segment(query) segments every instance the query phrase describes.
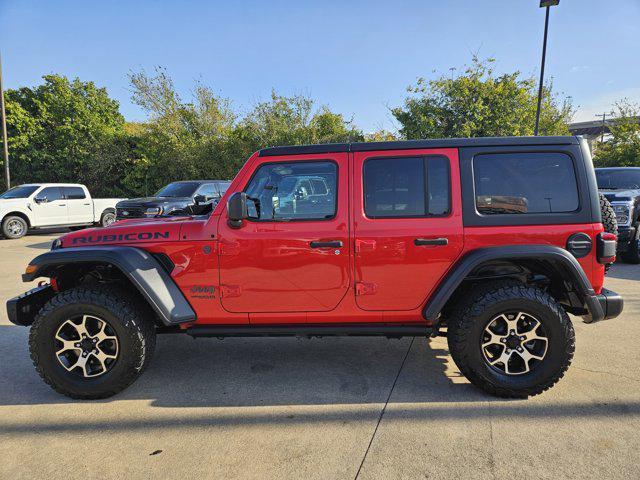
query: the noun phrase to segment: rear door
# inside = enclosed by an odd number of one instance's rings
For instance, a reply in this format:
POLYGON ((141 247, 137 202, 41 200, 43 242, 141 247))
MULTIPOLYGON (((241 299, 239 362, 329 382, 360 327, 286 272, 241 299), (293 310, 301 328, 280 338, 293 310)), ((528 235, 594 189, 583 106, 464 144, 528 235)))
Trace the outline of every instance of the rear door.
POLYGON ((458 149, 431 149, 427 150, 363 152, 354 152, 354 195, 355 273, 357 306, 365 310, 384 310, 405 311, 417 309, 431 293, 445 273, 463 250, 463 228, 460 195, 458 149))
POLYGON ((68 207, 69 223, 76 224, 92 223, 94 219, 93 203, 83 188, 78 186, 64 186, 66 187, 61 187, 68 207))
POLYGON ((36 218, 36 225, 40 226, 61 225, 65 225, 69 223, 67 204, 60 187, 45 187, 33 197, 39 201, 34 201, 32 208, 36 218))
MULTIPOLYGON (((231 228, 226 221, 226 213, 222 216, 219 225, 220 251, 220 275, 223 306, 227 311, 257 313, 329 311, 334 309, 346 294, 350 284, 349 211, 348 153, 279 157, 257 157, 253 169, 253 176, 238 190, 248 193, 250 218, 239 229, 231 228), (311 178, 322 179, 327 187, 320 195, 314 195, 305 186, 311 178)), ((294 318, 298 321, 305 321, 302 315, 294 318)))

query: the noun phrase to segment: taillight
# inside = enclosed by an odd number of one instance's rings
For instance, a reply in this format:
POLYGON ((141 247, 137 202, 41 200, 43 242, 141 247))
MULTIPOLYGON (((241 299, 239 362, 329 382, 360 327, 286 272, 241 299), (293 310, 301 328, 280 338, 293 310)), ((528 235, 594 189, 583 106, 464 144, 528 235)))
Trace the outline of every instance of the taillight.
POLYGON ((597 253, 597 259, 599 263, 603 264, 607 264, 615 262, 616 258, 616 254, 617 238, 615 234, 606 232, 603 232, 598 235, 597 240, 597 245, 596 249, 597 253))

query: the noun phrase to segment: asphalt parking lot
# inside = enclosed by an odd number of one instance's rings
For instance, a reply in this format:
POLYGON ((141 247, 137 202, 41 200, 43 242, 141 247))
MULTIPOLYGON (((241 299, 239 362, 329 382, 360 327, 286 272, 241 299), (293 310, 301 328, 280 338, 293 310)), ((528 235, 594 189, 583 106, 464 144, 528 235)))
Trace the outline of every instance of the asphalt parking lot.
POLYGON ((56 235, 36 235, 14 241, 0 240, 0 474, 0 478, 115 478, 280 478, 330 479, 377 478, 480 479, 637 478, 640 459, 640 266, 614 265, 605 285, 625 296, 625 312, 621 318, 589 326, 574 318, 577 340, 576 357, 564 379, 550 391, 528 400, 509 401, 493 398, 475 389, 461 376, 450 359, 445 340, 327 339, 302 340, 294 339, 192 339, 185 336, 160 336, 152 365, 136 383, 120 395, 104 401, 77 402, 58 395, 39 379, 30 361, 27 346, 28 329, 8 324, 4 301, 30 287, 20 282, 20 275, 31 258, 48 249, 56 235))

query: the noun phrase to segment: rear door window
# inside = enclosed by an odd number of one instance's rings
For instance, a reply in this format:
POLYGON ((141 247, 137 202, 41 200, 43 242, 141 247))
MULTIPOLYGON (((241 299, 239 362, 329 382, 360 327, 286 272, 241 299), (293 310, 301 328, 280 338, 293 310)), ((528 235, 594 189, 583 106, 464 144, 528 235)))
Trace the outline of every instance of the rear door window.
POLYGON ((503 154, 479 154, 474 157, 473 164, 476 208, 479 213, 485 215, 562 213, 573 212, 579 209, 578 189, 573 161, 568 155, 560 153, 507 153, 503 154))
POLYGON ((450 209, 450 179, 448 158, 437 156, 426 157, 378 158, 366 160, 363 171, 365 215, 370 218, 405 218, 449 215, 450 209))
POLYGON ((71 200, 79 200, 87 198, 84 191, 81 187, 62 187, 65 198, 71 200))

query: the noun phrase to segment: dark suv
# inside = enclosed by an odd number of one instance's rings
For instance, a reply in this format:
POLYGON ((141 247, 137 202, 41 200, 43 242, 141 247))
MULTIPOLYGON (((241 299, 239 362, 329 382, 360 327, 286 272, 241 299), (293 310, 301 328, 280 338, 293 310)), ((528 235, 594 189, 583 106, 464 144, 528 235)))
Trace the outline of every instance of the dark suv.
POLYGON ((596 173, 598 188, 610 202, 614 210, 618 226, 618 252, 622 260, 634 264, 640 263, 639 227, 640 223, 640 167, 615 167, 613 168, 597 168, 596 173))
POLYGON ((210 213, 230 185, 230 181, 220 180, 194 180, 192 181, 180 181, 171 183, 164 187, 152 197, 130 199, 119 202, 116 206, 116 214, 118 220, 126 219, 178 215, 199 215, 210 213))

